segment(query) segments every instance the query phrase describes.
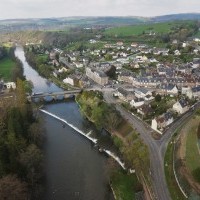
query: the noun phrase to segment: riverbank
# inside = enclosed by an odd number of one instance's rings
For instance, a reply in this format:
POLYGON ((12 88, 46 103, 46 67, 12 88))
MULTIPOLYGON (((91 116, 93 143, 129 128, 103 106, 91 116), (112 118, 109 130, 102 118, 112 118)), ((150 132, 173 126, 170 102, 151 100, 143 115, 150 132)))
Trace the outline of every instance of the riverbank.
MULTIPOLYGON (((107 196, 112 196, 112 192, 108 189, 107 184, 108 184, 104 168, 107 162, 107 158, 99 153, 99 151, 91 145, 88 141, 77 135, 77 131, 68 126, 63 126, 63 122, 58 122, 51 117, 45 114, 43 116, 44 124, 43 124, 46 131, 46 135, 44 149, 44 153, 45 161, 44 165, 45 173, 45 184, 44 182, 45 194, 43 199, 48 200, 53 198, 56 199, 71 199, 78 198, 77 195, 81 195, 81 199, 85 200, 92 199, 111 199, 107 196)), ((66 103, 52 104, 44 107, 49 111, 61 117, 77 127, 84 132, 89 133, 91 131, 91 127, 86 120, 83 119, 79 112, 78 106, 73 102, 68 102, 66 103), (89 125, 89 131, 84 131, 87 125, 89 125), (68 113, 74 113, 71 115, 68 113)), ((46 79, 42 78, 26 61, 22 47, 16 47, 15 54, 23 64, 24 74, 27 80, 33 81, 33 92, 58 92, 63 90, 52 83, 51 83, 46 79)))
MULTIPOLYGON (((144 161, 144 159, 139 152, 143 151, 145 156, 147 149, 142 147, 143 144, 136 133, 135 133, 133 129, 121 116, 112 105, 109 105, 104 102, 102 93, 97 91, 83 91, 76 99, 77 104, 79 105, 80 109, 83 114, 87 119, 95 124, 97 128, 106 127, 110 134, 114 144, 115 144, 119 151, 123 155, 123 159, 126 160, 126 165, 131 168, 136 166, 137 159, 140 159, 144 161), (132 148, 132 145, 136 146, 139 145, 137 149, 132 148), (131 143, 128 143, 130 139, 131 143)), ((136 174, 122 174, 118 172, 114 174, 116 175, 111 177, 111 181, 117 181, 116 184, 112 188, 117 199, 129 199, 128 194, 130 194, 138 192, 131 181, 133 175, 135 184, 139 183, 136 174), (126 179, 128 184, 132 185, 132 191, 129 191, 130 188, 130 187, 126 188, 126 183, 121 182, 122 179, 126 179)), ((141 170, 146 168, 140 166, 141 170)), ((135 170, 128 170, 131 172, 135 172, 135 170)), ((146 161, 139 164, 143 165, 146 161)), ((121 167, 125 170, 126 168, 121 167)), ((136 196, 134 195, 132 199, 136 196)))

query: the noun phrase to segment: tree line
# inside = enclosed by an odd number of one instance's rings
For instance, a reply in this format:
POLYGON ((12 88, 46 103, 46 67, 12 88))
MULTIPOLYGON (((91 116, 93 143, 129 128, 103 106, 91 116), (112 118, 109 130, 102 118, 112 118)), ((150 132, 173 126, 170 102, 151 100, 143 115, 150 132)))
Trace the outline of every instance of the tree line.
POLYGON ((43 178, 43 155, 41 149, 43 141, 43 131, 40 125, 38 120, 34 117, 32 108, 31 104, 27 100, 26 95, 26 91, 24 85, 24 81, 17 79, 17 88, 15 92, 15 97, 10 100, 0 99, 0 197, 3 199, 13 200, 12 199, 18 200, 33 199, 40 199, 42 191, 42 187, 41 185, 43 178))

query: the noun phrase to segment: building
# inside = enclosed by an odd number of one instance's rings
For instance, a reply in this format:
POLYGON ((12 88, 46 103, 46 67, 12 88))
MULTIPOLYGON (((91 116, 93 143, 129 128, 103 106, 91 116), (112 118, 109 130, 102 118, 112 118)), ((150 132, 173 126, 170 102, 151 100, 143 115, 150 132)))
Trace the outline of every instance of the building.
POLYGON ((168 112, 164 113, 165 114, 159 116, 159 117, 153 119, 152 121, 151 128, 157 131, 161 130, 162 131, 164 129, 174 121, 172 114, 169 112, 168 112))
POLYGON ((159 89, 159 93, 163 95, 167 95, 168 94, 173 96, 178 95, 178 89, 176 85, 172 84, 162 84, 159 89))
POLYGON ((197 86, 192 88, 188 90, 187 90, 186 94, 190 99, 195 98, 199 98, 200 96, 200 86, 197 86))
POLYGON ((97 70, 87 67, 86 70, 86 76, 93 80, 94 82, 98 83, 98 84, 103 86, 107 84, 108 84, 108 76, 103 72, 99 70, 97 70))
POLYGON ((138 98, 144 98, 149 95, 152 96, 152 92, 144 88, 137 88, 139 89, 135 90, 135 96, 138 98))
POLYGON ((189 110, 188 102, 184 99, 180 99, 180 100, 176 102, 173 106, 173 111, 174 109, 177 113, 182 114, 189 110))
POLYGON ((152 110, 154 109, 152 109, 150 104, 148 105, 145 104, 143 105, 137 109, 137 113, 141 114, 143 116, 141 117, 146 117, 151 115, 151 113, 152 115, 154 111, 152 110))
POLYGON ((66 77, 63 81, 64 83, 69 84, 73 86, 77 85, 78 81, 79 80, 75 77, 71 75, 71 76, 66 77))
POLYGON ((133 107, 137 108, 142 106, 143 104, 144 106, 144 99, 142 98, 133 98, 135 99, 131 100, 130 105, 133 107))
POLYGON ((4 87, 8 88, 6 89, 12 89, 10 88, 15 89, 16 89, 16 84, 13 82, 6 82, 8 83, 4 83, 4 87))
POLYGON ((134 96, 135 97, 133 92, 127 90, 121 87, 119 87, 117 91, 117 93, 115 93, 115 97, 116 96, 120 97, 118 98, 124 101, 128 102, 132 100, 133 100, 134 96))

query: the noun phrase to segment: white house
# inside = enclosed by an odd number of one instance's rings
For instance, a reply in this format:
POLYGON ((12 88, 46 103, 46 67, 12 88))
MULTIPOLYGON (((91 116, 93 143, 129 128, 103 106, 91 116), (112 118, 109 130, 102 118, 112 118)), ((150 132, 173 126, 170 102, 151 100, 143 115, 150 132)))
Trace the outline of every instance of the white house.
POLYGON ((194 98, 199 98, 200 96, 200 86, 196 86, 196 87, 191 88, 187 91, 186 95, 191 99, 194 98))
POLYGON ((187 112, 189 108, 188 103, 185 99, 182 99, 178 101, 173 105, 173 111, 174 109, 177 113, 182 114, 186 112, 186 110, 187 112))
POLYGON ((67 68, 63 67, 59 69, 58 72, 60 73, 67 72, 69 70, 67 68))
POLYGON ((167 112, 162 115, 158 117, 153 119, 152 121, 151 128, 157 131, 161 130, 161 131, 169 125, 174 121, 172 114, 169 112, 167 112))
POLYGON ((152 96, 152 92, 144 88, 137 88, 139 89, 135 90, 135 96, 138 98, 144 98, 149 95, 152 96))
POLYGON ((191 91, 191 87, 187 86, 183 86, 181 89, 181 93, 184 95, 188 95, 186 94, 191 91))
POLYGON ((144 99, 142 98, 136 98, 132 100, 131 99, 130 104, 131 106, 137 108, 143 105, 144 105, 144 99))
POLYGON ((16 84, 13 82, 6 82, 8 83, 4 83, 4 86, 8 89, 12 89, 10 88, 15 89, 16 89, 16 84))
POLYGON ((71 76, 67 77, 63 80, 64 83, 69 84, 73 86, 76 84, 77 80, 75 77, 71 76))

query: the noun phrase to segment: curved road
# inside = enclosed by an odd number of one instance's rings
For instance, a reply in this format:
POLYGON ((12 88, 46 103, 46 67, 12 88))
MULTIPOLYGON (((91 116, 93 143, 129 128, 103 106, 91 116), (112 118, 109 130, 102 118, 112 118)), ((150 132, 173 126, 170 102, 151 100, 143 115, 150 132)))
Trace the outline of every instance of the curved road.
POLYGON ((155 198, 159 200, 170 200, 171 198, 168 189, 165 177, 164 166, 164 158, 168 143, 169 143, 175 131, 185 123, 192 115, 196 109, 200 107, 200 103, 197 103, 194 107, 194 109, 190 109, 190 110, 175 121, 163 135, 161 139, 159 140, 155 140, 151 135, 152 130, 150 126, 146 125, 144 122, 125 110, 125 109, 118 105, 112 95, 113 89, 109 89, 111 90, 105 88, 101 90, 103 91, 105 100, 109 103, 115 103, 116 105, 117 110, 120 111, 121 115, 130 122, 130 123, 137 131, 140 135, 144 142, 145 142, 149 149, 150 157, 150 172, 152 180, 155 198))

